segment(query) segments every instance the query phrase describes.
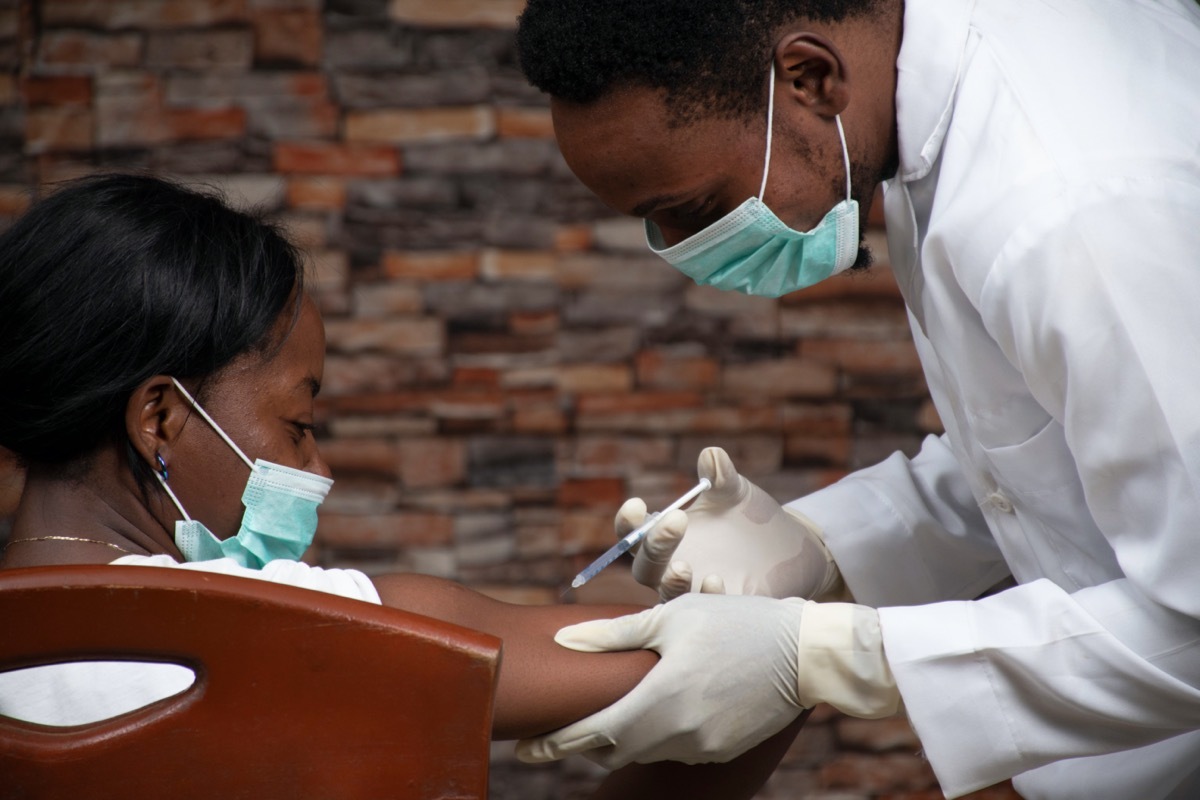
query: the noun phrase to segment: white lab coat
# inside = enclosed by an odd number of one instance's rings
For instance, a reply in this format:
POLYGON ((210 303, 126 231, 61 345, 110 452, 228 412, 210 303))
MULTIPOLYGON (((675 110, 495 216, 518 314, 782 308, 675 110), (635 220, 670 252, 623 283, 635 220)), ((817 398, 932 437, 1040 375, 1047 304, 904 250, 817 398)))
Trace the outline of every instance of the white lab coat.
POLYGON ((895 457, 792 504, 820 524, 856 600, 879 607, 887 657, 926 755, 949 797, 1020 774, 1015 785, 1028 798, 1134 799, 1200 796, 1200 279, 1200 5, 1188 0, 907 0, 896 98, 901 170, 884 188, 889 250, 932 395, 947 434, 929 438, 916 458, 895 457), (968 602, 1011 573, 1018 586, 982 600, 968 602))

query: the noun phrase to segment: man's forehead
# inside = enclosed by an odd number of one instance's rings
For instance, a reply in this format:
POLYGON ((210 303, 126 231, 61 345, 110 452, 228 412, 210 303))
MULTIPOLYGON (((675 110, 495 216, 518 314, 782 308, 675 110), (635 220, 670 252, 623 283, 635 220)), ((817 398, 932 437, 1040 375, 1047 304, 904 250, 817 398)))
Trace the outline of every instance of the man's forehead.
POLYGON ((556 135, 565 160, 577 177, 608 205, 622 213, 643 216, 650 210, 690 199, 701 189, 714 183, 744 160, 761 158, 761 132, 752 132, 745 124, 719 117, 695 118, 682 125, 671 124, 672 119, 660 92, 643 89, 611 94, 594 103, 585 105, 555 102, 552 106, 556 135))
POLYGON ((561 130, 571 134, 599 129, 607 131, 618 130, 627 130, 632 133, 643 130, 665 129, 669 127, 669 117, 665 94, 660 91, 636 86, 616 89, 608 92, 592 102, 578 103, 551 98, 551 113, 557 132, 561 130))
POLYGON ((621 163, 653 162, 670 153, 711 150, 732 145, 730 135, 736 138, 750 126, 714 115, 692 114, 683 119, 673 114, 662 91, 637 87, 612 91, 593 103, 579 104, 552 100, 551 111, 558 143, 568 161, 603 153, 618 158, 621 163))

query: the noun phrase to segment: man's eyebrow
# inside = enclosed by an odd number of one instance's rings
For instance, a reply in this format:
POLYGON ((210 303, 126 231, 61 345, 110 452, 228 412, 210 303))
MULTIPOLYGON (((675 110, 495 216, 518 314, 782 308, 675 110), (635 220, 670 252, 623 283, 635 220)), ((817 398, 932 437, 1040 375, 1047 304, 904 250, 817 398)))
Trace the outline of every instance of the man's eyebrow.
POLYGON ((685 195, 675 194, 677 195, 661 195, 650 198, 634 207, 631 212, 633 216, 642 217, 659 208, 678 203, 686 197, 685 195))

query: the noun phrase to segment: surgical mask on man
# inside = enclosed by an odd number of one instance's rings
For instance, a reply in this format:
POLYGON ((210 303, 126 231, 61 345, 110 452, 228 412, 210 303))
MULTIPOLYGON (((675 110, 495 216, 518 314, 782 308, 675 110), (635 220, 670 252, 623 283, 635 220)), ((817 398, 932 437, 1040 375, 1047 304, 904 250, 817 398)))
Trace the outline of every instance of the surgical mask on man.
POLYGON ((245 508, 239 532, 231 538, 220 540, 202 523, 189 516, 167 482, 167 470, 160 459, 157 478, 184 519, 176 522, 175 542, 187 561, 200 561, 229 557, 245 568, 259 569, 271 560, 282 559, 297 560, 312 543, 317 527, 317 508, 325 498, 333 484, 333 479, 259 459, 252 463, 241 450, 177 380, 171 378, 176 387, 195 410, 235 452, 251 471, 242 499, 245 508))
POLYGON ((807 232, 795 231, 780 220, 762 201, 767 186, 772 146, 775 70, 772 62, 768 106, 766 152, 760 193, 711 225, 675 245, 666 248, 660 227, 647 219, 645 223, 647 242, 650 249, 699 284, 758 296, 777 297, 812 285, 849 268, 856 260, 859 241, 859 211, 857 202, 851 198, 850 162, 840 115, 835 117, 846 171, 846 198, 829 211, 815 228, 807 232))

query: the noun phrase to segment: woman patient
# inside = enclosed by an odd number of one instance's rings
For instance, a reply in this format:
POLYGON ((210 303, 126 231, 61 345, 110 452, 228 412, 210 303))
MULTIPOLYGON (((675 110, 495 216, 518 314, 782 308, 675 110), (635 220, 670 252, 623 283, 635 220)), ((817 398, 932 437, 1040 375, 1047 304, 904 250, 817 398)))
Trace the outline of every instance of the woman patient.
MULTIPOLYGON (((498 636, 505 642, 494 716, 495 738, 519 738, 547 732, 606 707, 636 684, 657 662, 652 651, 583 654, 555 645, 552 634, 565 624, 631 612, 622 606, 520 606, 501 603, 445 580, 411 574, 369 577, 357 571, 313 568, 298 561, 316 531, 316 508, 333 483, 312 436, 314 403, 322 377, 325 340, 319 311, 303 289, 301 260, 278 230, 209 196, 146 176, 102 176, 70 184, 35 205, 0 238, 0 445, 16 453, 27 469, 26 484, 0 568, 77 563, 116 563, 210 570, 296 585, 424 614, 498 636)), ((0 675, 0 714, 69 722, 103 717, 180 691, 177 666, 79 664, 66 671, 0 675)), ((669 786, 676 797, 751 797, 771 773, 801 725, 797 723, 732 763, 716 765, 634 764, 610 775, 596 796, 634 797, 669 786)))

